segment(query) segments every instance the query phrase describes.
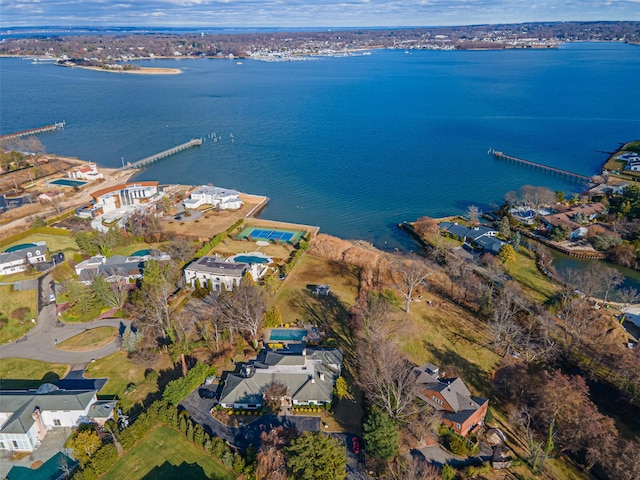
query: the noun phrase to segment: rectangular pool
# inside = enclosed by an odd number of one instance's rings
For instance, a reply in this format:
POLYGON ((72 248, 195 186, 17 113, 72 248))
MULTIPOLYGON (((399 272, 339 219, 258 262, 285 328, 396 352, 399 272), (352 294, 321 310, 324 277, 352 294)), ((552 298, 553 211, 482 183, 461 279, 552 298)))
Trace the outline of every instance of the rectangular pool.
POLYGON ((308 334, 307 329, 273 329, 272 328, 269 341, 302 341, 308 334))

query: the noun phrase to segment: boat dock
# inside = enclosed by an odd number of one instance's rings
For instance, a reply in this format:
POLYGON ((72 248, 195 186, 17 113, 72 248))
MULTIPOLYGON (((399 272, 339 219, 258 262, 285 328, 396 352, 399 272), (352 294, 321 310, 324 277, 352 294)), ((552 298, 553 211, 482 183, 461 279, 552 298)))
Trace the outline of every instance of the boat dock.
POLYGON ((118 171, 122 171, 130 169, 139 169, 144 167, 159 160, 175 154, 179 152, 195 146, 200 146, 203 142, 202 137, 197 139, 193 139, 187 142, 172 148, 163 151, 145 158, 132 163, 130 162, 118 169, 118 171))
POLYGON ((566 177, 572 180, 583 183, 595 183, 592 177, 587 176, 575 173, 538 163, 526 160, 516 157, 504 154, 503 152, 490 148, 487 154, 493 155, 495 158, 509 161, 555 174, 566 177))
POLYGON ((66 122, 62 121, 53 124, 31 129, 21 131, 3 135, 0 135, 0 139, 5 139, 22 137, 26 136, 35 135, 41 133, 49 132, 64 128, 66 122))

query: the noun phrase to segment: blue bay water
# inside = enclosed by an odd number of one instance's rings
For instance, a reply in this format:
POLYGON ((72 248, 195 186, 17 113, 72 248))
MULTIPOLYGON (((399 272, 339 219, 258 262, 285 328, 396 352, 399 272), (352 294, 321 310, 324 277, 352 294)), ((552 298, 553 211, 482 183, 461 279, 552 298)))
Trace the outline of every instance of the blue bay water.
POLYGON ((48 151, 94 161, 113 168, 125 161, 134 161, 196 137, 206 137, 204 144, 152 165, 135 177, 164 183, 213 184, 271 197, 263 218, 319 225, 322 231, 343 237, 365 239, 381 247, 406 246, 406 238, 394 225, 426 215, 437 216, 463 213, 471 203, 486 210, 503 202, 504 194, 525 184, 542 185, 569 193, 580 190, 580 186, 556 176, 496 160, 486 154, 489 146, 515 156, 587 175, 596 174, 608 154, 623 142, 640 138, 640 97, 636 81, 640 76, 640 47, 609 43, 566 44, 559 49, 540 50, 420 52, 372 51, 372 55, 276 63, 196 59, 144 61, 141 65, 183 69, 182 75, 128 75, 32 64, 20 59, 0 59, 0 132, 5 133, 64 120, 68 123, 64 130, 40 136, 48 151), (221 138, 216 142, 207 137, 214 132, 221 138))

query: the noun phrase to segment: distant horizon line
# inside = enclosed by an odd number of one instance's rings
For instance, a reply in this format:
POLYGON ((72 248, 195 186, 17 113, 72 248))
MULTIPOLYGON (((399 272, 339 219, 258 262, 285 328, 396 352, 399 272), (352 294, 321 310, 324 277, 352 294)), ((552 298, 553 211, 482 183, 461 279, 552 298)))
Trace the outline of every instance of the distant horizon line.
POLYGON ((448 28, 486 26, 496 26, 540 24, 585 23, 585 24, 600 23, 639 23, 640 20, 533 20, 520 22, 510 22, 455 24, 439 25, 363 25, 341 26, 270 26, 266 25, 246 26, 235 26, 231 25, 219 26, 192 26, 188 25, 178 26, 171 26, 155 25, 151 26, 133 25, 101 25, 97 26, 85 25, 52 25, 0 26, 0 31, 9 30, 52 29, 101 30, 115 29, 142 30, 192 30, 197 31, 234 29, 235 30, 253 30, 258 29, 281 30, 311 30, 320 29, 324 30, 339 29, 385 29, 448 28))

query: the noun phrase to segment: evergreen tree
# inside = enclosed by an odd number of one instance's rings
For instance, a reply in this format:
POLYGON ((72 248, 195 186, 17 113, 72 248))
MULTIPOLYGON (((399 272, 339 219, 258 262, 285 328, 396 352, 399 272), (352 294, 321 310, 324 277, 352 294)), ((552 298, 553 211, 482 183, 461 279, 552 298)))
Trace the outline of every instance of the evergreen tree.
POLYGON ((398 429, 393 419, 379 409, 373 408, 369 413, 363 425, 363 435, 369 454, 374 457, 377 457, 386 461, 390 460, 398 454, 398 444, 399 436, 398 429))
POLYGON ((291 442, 290 446, 285 449, 287 456, 287 465, 297 480, 343 480, 346 476, 347 457, 345 447, 335 438, 320 432, 305 432, 291 442))

